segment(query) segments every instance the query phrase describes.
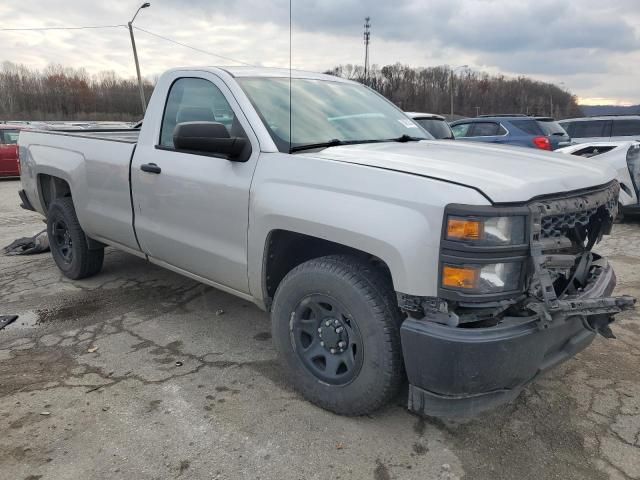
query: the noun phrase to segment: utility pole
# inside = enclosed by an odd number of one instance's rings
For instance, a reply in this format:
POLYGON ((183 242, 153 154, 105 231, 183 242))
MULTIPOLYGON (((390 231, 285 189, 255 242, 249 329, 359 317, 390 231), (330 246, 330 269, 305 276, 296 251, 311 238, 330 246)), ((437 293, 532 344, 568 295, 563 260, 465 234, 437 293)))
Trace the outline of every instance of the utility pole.
POLYGON ((151 4, 148 2, 144 2, 138 9, 131 20, 128 22, 128 26, 131 40, 136 70, 138 83, 141 102, 143 116, 146 112, 146 101, 143 86, 140 70, 136 46, 134 37, 133 28, 133 23, 136 17, 141 9, 148 8, 151 4))
POLYGON ((364 32, 365 57, 364 64, 364 81, 365 85, 368 85, 369 57, 370 28, 371 26, 370 21, 370 17, 365 17, 364 32))
POLYGON ((479 117, 480 113, 480 107, 478 106, 474 107, 476 108, 476 117, 479 117))

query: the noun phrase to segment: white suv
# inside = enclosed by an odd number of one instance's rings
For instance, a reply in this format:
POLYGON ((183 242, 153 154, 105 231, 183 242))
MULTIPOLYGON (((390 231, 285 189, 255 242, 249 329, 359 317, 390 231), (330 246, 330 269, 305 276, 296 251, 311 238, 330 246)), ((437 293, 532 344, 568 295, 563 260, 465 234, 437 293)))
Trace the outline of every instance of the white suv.
POLYGON ((559 121, 560 125, 564 128, 575 143, 580 143, 598 141, 640 141, 640 115, 629 115, 619 116, 609 115, 605 116, 590 117, 569 119, 559 121))

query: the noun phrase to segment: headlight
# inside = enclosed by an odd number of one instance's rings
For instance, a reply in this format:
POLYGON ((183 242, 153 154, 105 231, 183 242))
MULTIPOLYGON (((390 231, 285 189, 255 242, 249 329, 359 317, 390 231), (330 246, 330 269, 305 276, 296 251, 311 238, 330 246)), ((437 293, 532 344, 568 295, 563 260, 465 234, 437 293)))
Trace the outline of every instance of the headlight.
POLYGON ((520 288, 520 283, 522 262, 505 262, 505 263, 459 265, 444 264, 442 272, 442 287, 449 289, 453 289, 463 291, 470 293, 496 293, 516 290, 520 288))
POLYGON ((495 246, 510 245, 520 245, 525 243, 525 216, 519 216, 483 217, 465 217, 448 215, 447 220, 446 240, 471 242, 477 245, 495 246))

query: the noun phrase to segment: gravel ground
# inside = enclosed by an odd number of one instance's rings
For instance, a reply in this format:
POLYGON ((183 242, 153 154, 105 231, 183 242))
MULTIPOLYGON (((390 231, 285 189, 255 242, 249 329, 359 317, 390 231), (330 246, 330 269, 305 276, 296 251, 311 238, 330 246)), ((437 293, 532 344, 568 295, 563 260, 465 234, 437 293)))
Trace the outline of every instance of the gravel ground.
MULTIPOLYGON (((108 248, 102 274, 76 283, 61 276, 48 253, 29 257, 0 257, 0 314, 20 314, 20 320, 0 333, 0 477, 10 479, 289 479, 607 479, 640 479, 640 314, 632 312, 619 316, 613 327, 616 340, 597 339, 589 349, 529 386, 516 401, 480 418, 460 423, 419 418, 405 411, 406 393, 387 409, 369 417, 343 418, 314 407, 294 392, 285 381, 271 345, 268 316, 253 305, 149 264, 135 257, 108 248)), ((614 235, 598 247, 600 252, 610 256, 619 277, 617 292, 640 296, 640 224, 615 225, 614 235)), ((0 181, 0 246, 43 229, 42 218, 17 206, 18 181, 0 181)))

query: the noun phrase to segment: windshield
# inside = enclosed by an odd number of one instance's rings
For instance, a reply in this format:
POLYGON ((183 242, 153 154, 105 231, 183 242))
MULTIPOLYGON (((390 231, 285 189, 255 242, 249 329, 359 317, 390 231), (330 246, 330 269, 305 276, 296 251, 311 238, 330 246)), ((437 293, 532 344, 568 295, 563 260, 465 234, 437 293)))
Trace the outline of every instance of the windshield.
POLYGON ((352 143, 396 139, 404 135, 420 139, 431 139, 432 137, 401 111, 381 96, 361 85, 331 81, 293 78, 291 82, 292 130, 290 139, 289 97, 289 78, 259 78, 248 77, 237 79, 253 104, 280 152, 289 152, 290 148, 336 141, 352 143))
POLYGON ((18 140, 19 132, 18 130, 12 130, 2 129, 0 132, 0 144, 17 144, 18 140))
POLYGON ((454 137, 451 130, 448 125, 444 120, 433 118, 418 118, 413 119, 436 139, 453 139, 454 137))
POLYGON ((543 135, 544 133, 540 125, 542 123, 532 119, 526 119, 524 120, 511 120, 511 123, 516 127, 528 134, 533 135, 543 135))

